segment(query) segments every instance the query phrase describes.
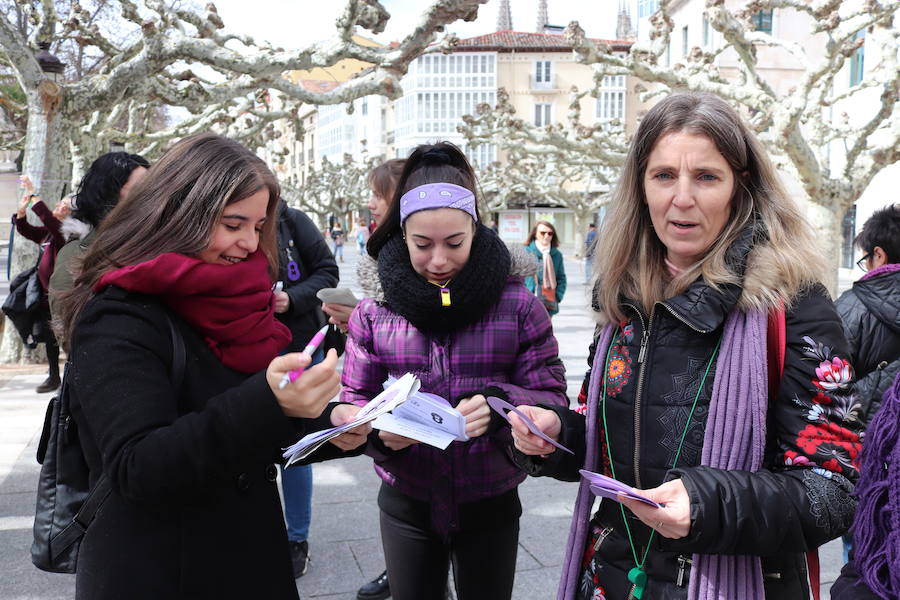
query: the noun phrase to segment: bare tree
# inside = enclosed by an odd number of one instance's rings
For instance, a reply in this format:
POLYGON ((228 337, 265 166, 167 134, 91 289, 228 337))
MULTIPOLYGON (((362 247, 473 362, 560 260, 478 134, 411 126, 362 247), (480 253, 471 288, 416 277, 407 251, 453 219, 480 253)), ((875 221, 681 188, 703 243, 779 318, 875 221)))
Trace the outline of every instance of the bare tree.
POLYGON ((317 169, 311 171, 302 185, 282 183, 282 194, 289 205, 318 216, 320 224, 325 223, 328 216, 334 215, 349 225, 349 218, 352 211, 363 208, 369 197, 367 177, 370 171, 381 161, 383 157, 368 158, 364 157, 362 162, 355 162, 351 154, 344 154, 342 162, 334 164, 323 158, 321 166, 317 169))
POLYGON ((858 2, 789 0, 749 0, 739 9, 728 9, 724 0, 707 0, 705 14, 711 27, 722 34, 727 44, 713 52, 694 47, 682 62, 666 67, 664 58, 674 25, 670 10, 674 0, 661 0, 658 12, 651 17, 652 29, 647 44, 634 44, 627 55, 615 54, 611 48, 588 39, 577 22, 570 23, 566 33, 582 63, 594 65, 597 87, 605 75, 632 75, 659 86, 645 97, 677 89, 711 92, 729 101, 746 116, 778 165, 799 181, 807 200, 825 210, 826 217, 821 225, 823 247, 835 267, 831 290, 836 291, 842 219, 880 170, 900 160, 900 78, 897 16, 900 5, 894 0, 867 0, 858 2), (758 10, 792 10, 808 16, 810 39, 824 39, 824 44, 801 44, 782 40, 752 29, 751 18, 758 10), (779 49, 795 59, 799 73, 796 84, 786 93, 778 93, 763 73, 765 66, 758 59, 762 47, 779 49), (858 32, 866 32, 867 60, 876 56, 879 62, 867 67, 865 80, 846 89, 835 79, 847 61, 863 44, 858 32), (864 96, 877 98, 875 109, 860 123, 852 123, 847 113, 864 96), (719 69, 716 61, 724 50, 732 48, 738 59, 736 76, 719 69), (831 158, 837 144, 843 148, 844 160, 839 167, 831 158))
MULTIPOLYGON (((274 89, 295 103, 327 104, 347 102, 366 95, 379 94, 396 99, 401 93, 400 80, 414 59, 430 46, 444 26, 459 19, 473 20, 483 0, 434 0, 412 32, 396 46, 385 48, 365 46, 352 39, 357 26, 375 33, 382 32, 390 15, 377 0, 347 0, 333 39, 294 50, 276 48, 245 35, 226 32, 214 4, 207 4, 203 13, 169 6, 161 0, 144 0, 142 6, 131 0, 111 2, 120 16, 114 21, 115 36, 78 3, 73 1, 64 15, 53 0, 13 0, 14 10, 0 14, 0 49, 25 97, 27 113, 24 168, 45 198, 57 199, 66 174, 68 151, 92 139, 92 124, 107 120, 111 112, 120 111, 136 135, 151 140, 150 134, 136 126, 147 116, 141 105, 153 102, 187 109, 194 117, 193 126, 205 127, 204 119, 218 119, 219 115, 206 112, 211 106, 220 106, 239 120, 242 98, 259 98, 274 89), (51 44, 66 37, 76 39, 79 46, 91 49, 98 57, 95 69, 76 81, 55 81, 43 71, 34 54, 39 42, 51 44), (368 72, 329 92, 312 92, 282 77, 285 71, 331 66, 343 58, 354 58, 374 65, 368 72), (199 76, 191 69, 201 64, 210 75, 199 76), (23 32, 23 20, 32 26, 23 32)), ((23 358, 23 346, 6 327, 0 347, 0 361, 13 362, 23 358)), ((36 250, 22 246, 12 255, 13 268, 20 269, 35 259, 36 250)), ((441 41, 442 47, 451 47, 457 40, 450 34, 441 41)), ((247 106, 244 114, 256 110, 247 106)))
POLYGON ((540 127, 516 117, 507 92, 501 88, 497 94, 497 103, 494 107, 484 104, 477 106, 475 115, 466 115, 457 130, 465 137, 468 148, 484 144, 495 144, 503 154, 503 162, 490 165, 479 173, 479 181, 485 197, 485 209, 491 212, 505 208, 511 203, 533 206, 537 204, 570 208, 574 212, 576 232, 575 243, 577 249, 582 248, 583 234, 597 209, 607 201, 609 188, 617 176, 617 168, 623 164, 627 145, 623 124, 617 120, 586 125, 581 122, 581 100, 588 92, 579 92, 575 87, 571 90, 569 108, 565 124, 552 124, 540 127))

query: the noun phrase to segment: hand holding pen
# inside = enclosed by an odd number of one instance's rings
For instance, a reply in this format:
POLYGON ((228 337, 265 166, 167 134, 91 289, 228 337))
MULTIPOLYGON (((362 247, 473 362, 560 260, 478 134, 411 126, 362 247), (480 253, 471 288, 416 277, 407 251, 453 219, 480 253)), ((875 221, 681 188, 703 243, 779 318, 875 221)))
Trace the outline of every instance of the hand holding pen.
MULTIPOLYGON (((302 352, 311 358, 316 351, 318 347, 324 339, 329 326, 325 325, 313 336, 302 352)), ((278 389, 283 389, 298 378, 304 372, 303 368, 295 370, 292 370, 284 374, 278 385, 278 389)))
POLYGON ((335 350, 330 350, 323 361, 308 369, 299 380, 283 389, 279 389, 279 383, 285 373, 302 365, 309 365, 310 358, 300 353, 290 353, 273 359, 266 371, 266 380, 282 412, 288 417, 301 418, 315 418, 321 415, 328 403, 340 390, 340 376, 336 370, 338 359, 335 350))

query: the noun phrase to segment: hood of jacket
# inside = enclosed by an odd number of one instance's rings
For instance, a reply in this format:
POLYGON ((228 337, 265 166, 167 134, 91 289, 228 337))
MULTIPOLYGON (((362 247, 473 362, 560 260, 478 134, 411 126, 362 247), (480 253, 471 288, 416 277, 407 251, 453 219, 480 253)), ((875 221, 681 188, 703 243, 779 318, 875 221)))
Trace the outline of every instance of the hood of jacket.
POLYGON ((859 299, 872 315, 896 334, 900 336, 900 270, 858 281, 853 284, 853 289, 859 299))
POLYGON ((61 232, 66 241, 70 241, 74 239, 84 239, 93 229, 91 225, 75 218, 70 216, 64 219, 61 226, 61 232))

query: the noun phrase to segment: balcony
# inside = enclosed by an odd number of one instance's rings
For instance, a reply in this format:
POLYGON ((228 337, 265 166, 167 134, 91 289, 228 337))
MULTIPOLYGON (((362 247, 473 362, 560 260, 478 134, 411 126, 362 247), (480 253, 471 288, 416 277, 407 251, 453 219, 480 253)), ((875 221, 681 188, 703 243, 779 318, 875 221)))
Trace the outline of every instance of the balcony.
POLYGON ((531 73, 529 77, 530 83, 530 89, 532 93, 557 93, 561 91, 558 86, 556 74, 551 74, 548 81, 544 78, 540 81, 538 81, 534 73, 531 73))

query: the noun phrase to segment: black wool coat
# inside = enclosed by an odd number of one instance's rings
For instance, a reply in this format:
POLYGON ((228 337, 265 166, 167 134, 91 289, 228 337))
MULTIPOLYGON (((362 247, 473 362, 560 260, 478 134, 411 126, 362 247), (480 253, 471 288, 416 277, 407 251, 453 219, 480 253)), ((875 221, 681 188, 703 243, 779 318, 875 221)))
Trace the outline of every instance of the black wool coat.
POLYGON ((279 210, 278 235, 279 253, 279 277, 291 301, 287 312, 275 316, 291 330, 292 340, 289 351, 301 351, 316 332, 327 322, 316 294, 320 289, 338 286, 339 269, 329 248, 320 231, 304 212, 289 207, 282 201, 279 210), (288 265, 292 260, 299 269, 299 277, 292 280, 288 265))
POLYGON ((129 293, 113 286, 90 301, 81 314, 72 339, 71 401, 93 485, 103 470, 110 480, 112 491, 89 528, 81 546, 76 581, 76 599, 110 599, 243 598, 294 599, 298 597, 291 568, 285 527, 276 482, 278 449, 297 440, 298 434, 320 428, 313 420, 289 419, 283 414, 262 373, 248 376, 223 366, 188 325, 172 316, 184 340, 187 357, 183 382, 177 391, 171 384, 172 341, 162 305, 156 297, 129 293))

